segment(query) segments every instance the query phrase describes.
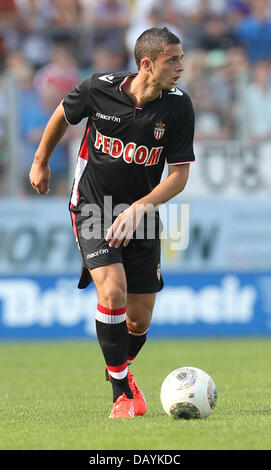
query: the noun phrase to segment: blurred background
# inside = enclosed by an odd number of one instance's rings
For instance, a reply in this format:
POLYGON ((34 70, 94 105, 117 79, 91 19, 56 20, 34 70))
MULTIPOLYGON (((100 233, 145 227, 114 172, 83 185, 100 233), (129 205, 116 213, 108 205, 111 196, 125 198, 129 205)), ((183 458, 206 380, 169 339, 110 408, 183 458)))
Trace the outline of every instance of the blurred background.
POLYGON ((62 98, 91 72, 136 71, 132 50, 137 38, 148 27, 166 25, 181 38, 185 54, 183 75, 178 86, 190 94, 194 105, 196 120, 195 143, 196 162, 191 165, 190 179, 184 193, 175 198, 179 208, 177 216, 169 218, 164 210, 165 230, 180 237, 184 224, 181 207, 189 208, 189 242, 187 250, 174 249, 171 239, 164 237, 162 245, 162 272, 166 287, 158 295, 149 336, 155 337, 206 337, 270 335, 271 331, 271 11, 270 0, 0 0, 0 330, 0 339, 71 338, 95 337, 96 293, 92 286, 83 292, 77 289, 81 258, 76 247, 68 211, 68 203, 77 155, 85 123, 70 127, 51 159, 51 193, 45 196, 37 196, 29 183, 28 175, 34 154, 48 119, 62 98))

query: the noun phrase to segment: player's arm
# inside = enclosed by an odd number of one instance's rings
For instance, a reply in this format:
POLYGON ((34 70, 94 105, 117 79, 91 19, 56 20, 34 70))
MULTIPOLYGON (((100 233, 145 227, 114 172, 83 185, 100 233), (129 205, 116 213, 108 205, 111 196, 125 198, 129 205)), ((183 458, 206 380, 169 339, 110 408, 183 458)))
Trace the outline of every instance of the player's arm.
POLYGON ((123 246, 127 246, 132 236, 144 214, 157 208, 162 204, 171 199, 182 191, 185 187, 188 179, 190 164, 169 165, 169 170, 167 178, 160 183, 148 194, 135 202, 127 209, 117 217, 112 225, 108 230, 106 240, 109 241, 109 246, 119 247, 123 241, 123 246))
POLYGON ((69 125, 66 120, 62 103, 55 110, 46 126, 36 153, 34 159, 29 175, 30 182, 38 194, 47 194, 49 191, 49 185, 50 175, 49 160, 55 148, 65 133, 69 125))
POLYGON ((190 164, 186 163, 187 164, 171 165, 168 166, 168 174, 167 178, 160 183, 147 195, 134 203, 136 206, 141 205, 142 207, 143 214, 158 207, 166 202, 184 190, 189 176, 189 172, 190 164))

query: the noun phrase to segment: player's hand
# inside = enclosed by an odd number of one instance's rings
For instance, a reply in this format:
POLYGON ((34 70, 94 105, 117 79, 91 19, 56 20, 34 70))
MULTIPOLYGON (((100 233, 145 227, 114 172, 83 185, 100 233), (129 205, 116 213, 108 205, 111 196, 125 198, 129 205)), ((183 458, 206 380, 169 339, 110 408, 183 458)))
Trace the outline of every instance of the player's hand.
POLYGON ((48 165, 41 165, 37 163, 34 161, 31 168, 29 175, 30 182, 33 187, 37 192, 39 194, 48 194, 50 191, 49 187, 50 175, 50 169, 48 165))
POLYGON ((123 246, 127 246, 130 241, 133 237, 133 234, 139 224, 141 219, 144 214, 144 206, 139 207, 139 205, 134 204, 120 214, 109 228, 106 235, 105 240, 110 242, 108 246, 118 248, 123 242, 123 246))

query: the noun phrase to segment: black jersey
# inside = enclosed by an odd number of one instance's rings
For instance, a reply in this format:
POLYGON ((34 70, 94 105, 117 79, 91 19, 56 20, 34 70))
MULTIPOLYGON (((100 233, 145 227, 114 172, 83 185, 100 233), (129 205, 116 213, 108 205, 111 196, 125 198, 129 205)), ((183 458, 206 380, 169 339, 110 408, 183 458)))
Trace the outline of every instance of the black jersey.
POLYGON ((88 118, 85 132, 80 148, 71 198, 71 206, 75 207, 85 203, 97 203, 102 209, 105 196, 111 196, 113 207, 119 204, 130 204, 151 192, 156 185, 160 182, 165 163, 172 164, 179 164, 191 162, 195 159, 193 148, 194 126, 194 113, 191 101, 187 94, 175 87, 169 90, 163 90, 158 98, 146 104, 142 108, 136 107, 132 99, 123 89, 124 82, 133 74, 124 73, 110 74, 100 74, 94 73, 67 95, 63 102, 66 120, 70 124, 78 124, 83 118, 88 118))

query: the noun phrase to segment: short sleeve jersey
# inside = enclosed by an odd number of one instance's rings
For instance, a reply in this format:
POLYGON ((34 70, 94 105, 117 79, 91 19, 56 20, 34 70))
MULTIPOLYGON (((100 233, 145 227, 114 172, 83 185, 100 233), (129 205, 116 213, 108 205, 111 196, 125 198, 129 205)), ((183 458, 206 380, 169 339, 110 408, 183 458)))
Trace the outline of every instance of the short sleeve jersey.
POLYGON ((166 161, 170 165, 192 162, 195 158, 193 149, 194 127, 194 113, 192 104, 189 96, 178 88, 163 90, 158 98, 146 104, 141 108, 136 107, 132 99, 123 89, 123 85, 132 74, 125 73, 111 74, 100 74, 94 73, 67 95, 63 102, 66 120, 70 124, 78 124, 82 119, 87 118, 86 130, 80 146, 71 198, 72 207, 85 203, 97 203, 102 209, 105 196, 111 196, 113 207, 119 204, 130 204, 149 193, 160 181, 166 161))

